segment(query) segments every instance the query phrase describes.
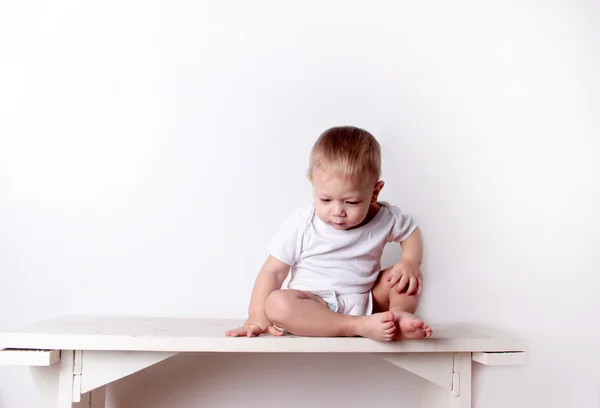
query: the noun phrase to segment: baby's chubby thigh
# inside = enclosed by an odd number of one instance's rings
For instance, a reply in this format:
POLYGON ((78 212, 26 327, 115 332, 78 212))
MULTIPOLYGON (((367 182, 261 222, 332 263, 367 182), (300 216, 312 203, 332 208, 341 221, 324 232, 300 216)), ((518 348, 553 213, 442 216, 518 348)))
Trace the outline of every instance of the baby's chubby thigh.
POLYGON ((265 305, 265 313, 268 319, 273 323, 284 327, 286 323, 298 317, 303 313, 303 306, 307 300, 317 303, 310 306, 321 306, 327 308, 328 306, 324 299, 312 293, 305 291, 293 289, 279 289, 271 293, 267 298, 265 305))
POLYGON ((373 308, 375 312, 385 311, 389 309, 390 297, 390 293, 392 286, 388 279, 391 273, 391 267, 385 269, 380 272, 376 281, 372 289, 372 294, 373 308))

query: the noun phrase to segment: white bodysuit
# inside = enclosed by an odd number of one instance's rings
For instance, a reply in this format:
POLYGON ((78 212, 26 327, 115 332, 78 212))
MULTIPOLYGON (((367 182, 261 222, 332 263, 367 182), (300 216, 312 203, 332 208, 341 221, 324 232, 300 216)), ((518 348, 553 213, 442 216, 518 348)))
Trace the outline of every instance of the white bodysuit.
POLYGON ((390 242, 400 242, 407 238, 417 227, 412 217, 402 213, 399 208, 384 202, 379 202, 381 208, 370 222, 358 228, 347 230, 337 230, 322 221, 316 214, 313 206, 305 206, 294 211, 274 235, 268 246, 269 253, 274 257, 291 266, 288 288, 310 292, 324 299, 332 311, 350 315, 367 315, 372 313, 372 299, 371 290, 381 270, 381 258, 385 245, 390 242))

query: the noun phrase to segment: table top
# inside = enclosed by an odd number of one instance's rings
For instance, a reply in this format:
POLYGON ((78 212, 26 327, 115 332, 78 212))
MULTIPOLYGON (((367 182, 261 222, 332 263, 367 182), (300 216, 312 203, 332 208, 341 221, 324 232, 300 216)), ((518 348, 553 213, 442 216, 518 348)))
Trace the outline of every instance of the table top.
POLYGON ((525 350, 525 342, 521 338, 493 328, 471 325, 452 324, 445 326, 433 326, 434 334, 431 338, 419 340, 403 340, 384 343, 360 337, 345 338, 337 337, 301 337, 290 335, 279 337, 264 335, 253 338, 232 338, 224 336, 226 330, 240 326, 244 320, 181 318, 98 316, 65 316, 39 322, 12 332, 0 333, 0 348, 59 350, 161 351, 178 352, 271 352, 304 353, 345 353, 450 352, 504 352, 525 350))

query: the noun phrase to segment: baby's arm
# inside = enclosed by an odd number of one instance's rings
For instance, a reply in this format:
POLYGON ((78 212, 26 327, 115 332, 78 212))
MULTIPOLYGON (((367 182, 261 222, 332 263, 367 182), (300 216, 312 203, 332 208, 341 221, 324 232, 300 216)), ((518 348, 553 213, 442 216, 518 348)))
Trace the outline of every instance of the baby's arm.
POLYGON ((393 266, 391 272, 388 276, 391 287, 398 283, 396 290, 399 294, 405 290, 407 295, 412 295, 410 294, 421 295, 423 287, 421 272, 421 267, 423 256, 423 243, 421 230, 417 227, 407 238, 400 242, 402 253, 400 260, 393 266))
POLYGON ((269 331, 272 335, 281 335, 282 333, 273 326, 271 322, 267 319, 265 312, 265 305, 267 297, 276 290, 280 289, 290 269, 290 266, 269 255, 262 267, 255 282, 252 293, 248 312, 249 316, 243 326, 226 332, 226 335, 234 337, 241 336, 253 337, 269 331))
POLYGON ((422 235, 420 229, 417 227, 404 241, 400 242, 400 244, 402 251, 401 261, 404 261, 416 264, 420 266, 422 262, 423 254, 423 248, 422 235))

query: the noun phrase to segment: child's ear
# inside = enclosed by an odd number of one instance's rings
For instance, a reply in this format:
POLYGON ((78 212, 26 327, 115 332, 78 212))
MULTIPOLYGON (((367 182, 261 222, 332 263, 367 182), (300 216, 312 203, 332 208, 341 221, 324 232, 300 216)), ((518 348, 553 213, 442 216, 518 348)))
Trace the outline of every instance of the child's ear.
POLYGON ((381 180, 377 182, 373 191, 373 193, 371 201, 373 203, 377 202, 378 198, 379 195, 384 186, 385 182, 381 180))

